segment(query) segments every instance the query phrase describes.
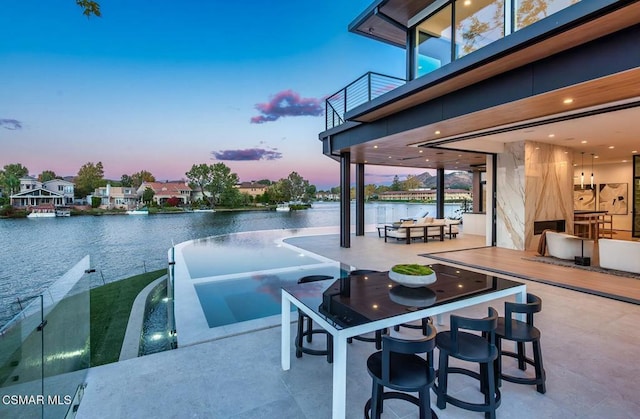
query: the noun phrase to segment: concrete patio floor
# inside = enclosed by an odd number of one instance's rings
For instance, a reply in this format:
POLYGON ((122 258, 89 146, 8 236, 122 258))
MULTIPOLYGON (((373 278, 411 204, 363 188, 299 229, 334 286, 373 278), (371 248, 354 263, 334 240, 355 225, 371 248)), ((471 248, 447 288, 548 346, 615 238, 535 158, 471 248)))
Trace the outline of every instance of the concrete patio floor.
MULTIPOLYGON (((269 328, 89 369, 85 394, 77 414, 77 418, 267 418, 318 419, 331 417, 332 366, 322 357, 304 355, 300 360, 292 356, 291 370, 283 371, 280 365, 280 326, 269 328)), ((541 395, 533 387, 504 382, 502 389, 502 404, 496 413, 503 418, 635 418, 640 409, 640 364, 637 360, 640 337, 636 327, 640 322, 640 306, 524 280, 529 291, 543 298, 543 310, 535 319, 542 332, 542 348, 547 378, 547 394, 541 395)), ((457 239, 407 245, 385 242, 374 233, 369 233, 364 237, 352 237, 351 249, 339 248, 337 235, 328 235, 296 238, 290 243, 359 268, 386 270, 395 263, 430 263, 418 254, 484 245, 484 237, 462 236, 457 239)), ((370 397, 371 381, 366 370, 366 358, 375 350, 372 344, 354 340, 348 351, 347 418, 362 418, 365 401, 370 397)), ((384 418, 418 418, 416 406, 398 401, 385 402, 384 418)), ((450 380, 450 389, 459 396, 478 402, 481 396, 472 380, 456 377, 450 380)), ((435 396, 432 392, 432 407, 440 418, 480 418, 482 414, 462 410, 448 404, 444 411, 435 407, 435 396)), ((480 317, 486 315, 487 305, 479 305, 455 313, 480 317)), ((504 312, 503 299, 491 303, 500 313, 504 312)), ((448 328, 448 319, 445 315, 444 324, 436 326, 441 330, 448 328)), ((411 335, 418 332, 402 328, 400 334, 411 335)))

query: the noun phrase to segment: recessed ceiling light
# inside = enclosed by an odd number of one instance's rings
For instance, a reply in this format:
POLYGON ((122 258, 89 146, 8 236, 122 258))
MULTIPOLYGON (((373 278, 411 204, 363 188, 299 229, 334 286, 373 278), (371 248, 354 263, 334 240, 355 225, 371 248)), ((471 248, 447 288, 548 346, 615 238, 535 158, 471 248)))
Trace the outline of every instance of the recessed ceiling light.
POLYGON ((633 150, 632 153, 634 153, 634 154, 639 152, 637 150, 633 150))
POLYGON ((594 158, 597 159, 600 157, 597 155, 595 155, 594 158))
POLYGON ((437 135, 439 135, 441 132, 438 130, 436 130, 435 133, 437 135))
POLYGON ((419 150, 419 153, 423 153, 423 150, 419 150))
POLYGON ((567 98, 563 100, 564 105, 565 104, 569 104, 573 103, 574 100, 571 98, 567 98))
POLYGON ((582 140, 581 143, 583 144, 585 144, 589 141, 585 140, 582 140))
POLYGON ((365 159, 364 163, 368 163, 367 159, 366 161, 365 159))
POLYGON ((471 0, 465 0, 463 4, 466 6, 470 6, 472 4, 471 0))
POLYGON ((426 159, 425 162, 429 162, 429 159, 426 159))
POLYGON ((374 149, 377 149, 379 147, 376 145, 374 145, 374 149))
POLYGON ((389 159, 393 158, 391 157, 393 156, 388 156, 389 159))
POLYGON ((539 150, 541 148, 539 147, 535 147, 535 150, 539 150))
POLYGON ((554 138, 555 136, 555 134, 549 134, 548 137, 550 138, 554 138))
POLYGON ((610 149, 614 149, 616 147, 614 146, 609 146, 608 148, 610 149))
POLYGON ((627 163, 627 160, 622 160, 622 163, 627 163))

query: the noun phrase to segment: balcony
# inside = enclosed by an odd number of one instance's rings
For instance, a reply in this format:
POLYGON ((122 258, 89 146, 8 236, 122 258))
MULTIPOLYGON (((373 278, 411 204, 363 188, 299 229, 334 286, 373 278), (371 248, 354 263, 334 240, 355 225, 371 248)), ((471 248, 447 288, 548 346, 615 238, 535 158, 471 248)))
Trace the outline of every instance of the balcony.
POLYGON ((368 72, 345 87, 329 97, 325 101, 326 130, 339 126, 345 122, 344 114, 349 111, 405 84, 406 80, 395 77, 372 72, 368 72))

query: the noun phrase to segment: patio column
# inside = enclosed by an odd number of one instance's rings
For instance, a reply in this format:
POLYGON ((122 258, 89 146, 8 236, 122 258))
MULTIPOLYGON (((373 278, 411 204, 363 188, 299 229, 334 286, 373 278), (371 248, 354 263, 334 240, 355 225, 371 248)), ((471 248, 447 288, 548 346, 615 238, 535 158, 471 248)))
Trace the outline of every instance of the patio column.
POLYGON ((340 155, 340 230, 340 246, 346 248, 350 248, 350 159, 350 152, 342 152, 340 155))
POLYGON ((365 233, 365 215, 364 208, 365 196, 364 163, 356 163, 356 168, 356 233, 355 231, 356 236, 363 236, 365 233))
POLYGON ((436 218, 444 218, 444 168, 438 168, 436 174, 436 218))
POLYGON ((474 213, 478 213, 482 212, 482 198, 483 200, 482 192, 481 175, 481 171, 477 170, 472 171, 473 176, 472 181, 472 210, 474 213))

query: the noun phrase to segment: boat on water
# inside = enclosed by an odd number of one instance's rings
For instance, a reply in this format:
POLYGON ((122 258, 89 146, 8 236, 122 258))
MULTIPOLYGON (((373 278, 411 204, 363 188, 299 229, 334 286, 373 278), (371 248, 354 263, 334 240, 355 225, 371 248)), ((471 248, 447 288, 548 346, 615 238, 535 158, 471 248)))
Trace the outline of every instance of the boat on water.
POLYGON ((148 208, 146 207, 142 207, 140 208, 126 211, 126 214, 131 215, 148 215, 149 213, 148 208))
POLYGON ((291 210, 291 209, 288 203, 282 203, 277 205, 276 210, 277 211, 287 212, 291 210))
POLYGON ((71 211, 70 208, 63 207, 59 207, 55 209, 55 216, 58 217, 68 217, 71 215, 71 211))
POLYGON ((216 211, 214 209, 210 209, 204 208, 202 209, 194 209, 190 212, 203 212, 212 213, 216 211))
POLYGON ((30 206, 30 212, 27 216, 27 218, 49 218, 56 217, 56 211, 54 205, 43 205, 30 206))

